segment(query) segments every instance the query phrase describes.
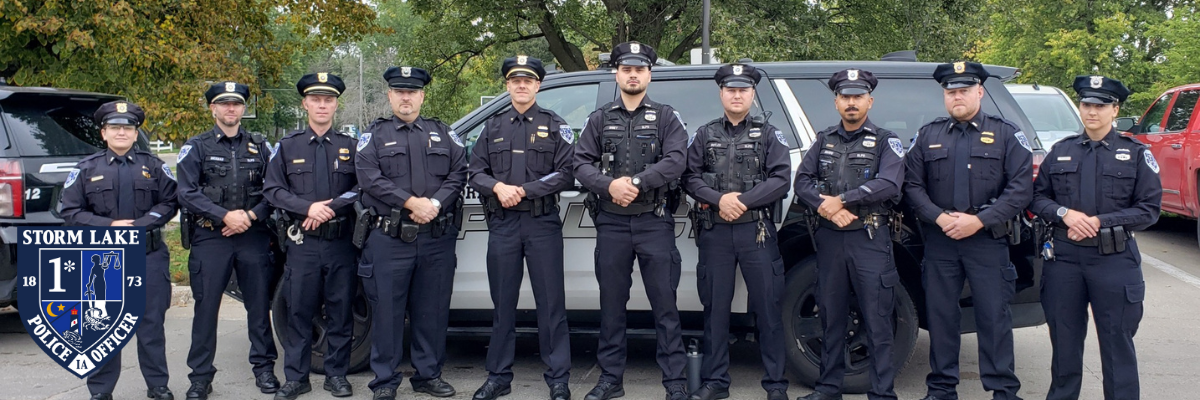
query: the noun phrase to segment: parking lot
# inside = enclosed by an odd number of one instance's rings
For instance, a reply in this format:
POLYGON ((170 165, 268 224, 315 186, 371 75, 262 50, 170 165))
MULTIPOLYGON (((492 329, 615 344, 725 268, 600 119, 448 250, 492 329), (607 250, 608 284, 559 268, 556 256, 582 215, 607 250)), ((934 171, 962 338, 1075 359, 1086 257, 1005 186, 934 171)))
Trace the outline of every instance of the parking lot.
MULTIPOLYGON (((1146 311, 1137 338, 1143 399, 1199 399, 1195 377, 1200 371, 1200 275, 1200 249, 1197 245, 1194 222, 1165 217, 1156 227, 1136 235, 1144 257, 1143 271, 1147 285, 1146 311)), ((0 397, 7 399, 82 399, 88 396, 84 381, 73 377, 42 353, 24 330, 14 309, 0 309, 0 397)), ((245 335, 245 313, 240 304, 227 299, 222 311, 216 381, 212 399, 265 399, 271 396, 257 393, 246 358, 249 345, 245 335)), ((1028 399, 1044 398, 1048 385, 1051 348, 1045 326, 1016 330, 1017 373, 1022 382, 1021 396, 1028 399)), ((487 376, 483 367, 487 341, 480 338, 452 338, 448 344, 448 359, 443 377, 458 389, 457 399, 468 399, 487 376)), ((654 341, 642 339, 631 341, 629 368, 625 384, 628 399, 661 399, 660 373, 654 363, 654 341)), ((190 334, 192 308, 175 306, 167 314, 167 344, 172 389, 180 399, 188 387, 186 359, 190 334)), ((740 342, 731 346, 732 399, 758 399, 765 396, 758 384, 761 372, 755 343, 740 342)), ((546 398, 547 393, 535 339, 519 340, 512 399, 546 398)), ((572 340, 573 364, 571 390, 579 400, 594 384, 599 373, 594 361, 595 337, 575 336, 572 340)), ((917 399, 924 396, 924 376, 927 371, 928 336, 922 331, 912 358, 896 380, 897 392, 902 399, 917 399)), ((960 399, 987 399, 991 397, 980 388, 974 335, 965 335, 962 341, 960 399)), ((144 398, 145 386, 137 366, 135 345, 124 348, 124 371, 114 397, 130 399, 144 398)), ((1098 347, 1092 334, 1087 346, 1083 399, 1103 398, 1098 347)), ((348 377, 355 389, 354 399, 370 399, 366 386, 373 374, 365 372, 348 377)), ((314 391, 301 399, 332 398, 320 389, 321 375, 313 375, 314 391)), ((788 394, 794 398, 809 393, 810 389, 794 382, 788 394)), ((400 398, 414 398, 407 381, 400 389, 400 398)), ((275 372, 282 378, 282 359, 275 372)), ((845 398, 865 400, 864 394, 845 398)), ((433 398, 422 394, 416 398, 433 398)))

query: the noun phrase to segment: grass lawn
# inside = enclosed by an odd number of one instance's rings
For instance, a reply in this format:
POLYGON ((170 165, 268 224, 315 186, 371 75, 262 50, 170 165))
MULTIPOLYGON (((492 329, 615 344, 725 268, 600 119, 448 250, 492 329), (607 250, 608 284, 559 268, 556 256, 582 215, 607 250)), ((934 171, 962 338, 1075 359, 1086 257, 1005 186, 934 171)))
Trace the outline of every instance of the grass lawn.
POLYGON ((164 240, 168 248, 170 256, 170 263, 169 268, 171 281, 182 286, 190 286, 190 276, 187 267, 187 262, 190 251, 183 248, 181 244, 180 236, 179 223, 171 222, 163 227, 164 236, 164 240))

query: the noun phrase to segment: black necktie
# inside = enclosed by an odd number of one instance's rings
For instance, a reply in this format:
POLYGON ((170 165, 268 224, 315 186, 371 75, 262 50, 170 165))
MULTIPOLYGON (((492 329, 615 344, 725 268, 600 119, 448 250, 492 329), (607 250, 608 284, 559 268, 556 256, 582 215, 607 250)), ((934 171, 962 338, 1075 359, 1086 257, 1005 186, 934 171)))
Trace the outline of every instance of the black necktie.
POLYGON ((528 147, 528 143, 534 139, 528 128, 534 124, 527 124, 526 116, 518 114, 515 121, 516 143, 513 144, 512 153, 512 166, 509 173, 509 184, 514 185, 521 185, 526 183, 527 173, 526 151, 528 147))
POLYGON ((1095 216, 1097 213, 1096 193, 1097 161, 1097 157, 1099 142, 1095 141, 1089 141, 1087 145, 1086 152, 1082 160, 1080 182, 1080 211, 1089 216, 1095 216))
POLYGON ((955 147, 954 180, 954 190, 953 205, 956 210, 962 212, 966 212, 971 208, 970 193, 969 163, 970 157, 970 148, 969 135, 967 129, 967 123, 960 123, 955 125, 960 131, 957 137, 955 147))
POLYGON ((314 171, 313 180, 315 197, 319 202, 331 198, 329 183, 330 177, 330 167, 323 137, 319 137, 315 139, 317 144, 314 159, 314 171))
POLYGON ((118 166, 118 187, 117 212, 116 219, 133 219, 136 217, 134 192, 135 178, 133 162, 123 156, 117 158, 118 166))
POLYGON ((425 155, 429 142, 429 138, 413 126, 407 127, 407 136, 409 147, 409 156, 412 195, 423 198, 426 191, 425 155))

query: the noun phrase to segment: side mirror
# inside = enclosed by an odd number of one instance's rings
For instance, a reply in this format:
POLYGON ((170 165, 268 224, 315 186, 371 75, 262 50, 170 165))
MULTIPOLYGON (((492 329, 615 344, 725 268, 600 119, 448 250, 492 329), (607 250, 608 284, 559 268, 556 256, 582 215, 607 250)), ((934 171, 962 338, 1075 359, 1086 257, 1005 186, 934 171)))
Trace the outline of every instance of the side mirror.
POLYGON ((1125 132, 1138 133, 1132 131, 1138 127, 1135 121, 1135 117, 1122 117, 1115 120, 1116 129, 1119 131, 1125 132))

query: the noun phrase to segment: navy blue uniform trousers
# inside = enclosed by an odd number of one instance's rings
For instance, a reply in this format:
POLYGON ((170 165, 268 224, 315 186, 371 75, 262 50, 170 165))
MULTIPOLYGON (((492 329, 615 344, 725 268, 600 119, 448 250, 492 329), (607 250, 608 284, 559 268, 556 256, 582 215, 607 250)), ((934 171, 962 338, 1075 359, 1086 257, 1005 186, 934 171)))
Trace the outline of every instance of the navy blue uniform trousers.
POLYGON ((848 326, 852 293, 857 300, 863 328, 860 335, 871 359, 869 399, 896 399, 894 388, 895 371, 893 367, 892 348, 894 337, 893 316, 895 291, 900 282, 892 256, 892 245, 890 231, 886 226, 876 232, 872 240, 865 229, 841 231, 819 227, 816 232, 818 265, 817 294, 823 333, 821 371, 815 390, 832 395, 841 394, 845 375, 848 326))
POLYGON ((322 315, 327 346, 324 362, 325 376, 343 376, 347 374, 353 330, 353 303, 358 284, 356 272, 357 250, 348 237, 332 240, 306 235, 300 245, 285 237, 287 256, 283 288, 288 307, 287 340, 283 343, 285 358, 285 375, 287 381, 304 381, 309 379, 313 341, 314 315, 322 315))
POLYGON ((602 372, 600 380, 612 383, 623 383, 627 351, 626 331, 627 325, 627 306, 632 285, 633 262, 636 258, 654 318, 657 342, 656 360, 663 373, 662 378, 664 387, 685 386, 684 370, 686 366, 680 319, 677 304, 677 292, 681 271, 681 259, 675 244, 675 219, 670 215, 658 216, 653 213, 645 213, 633 216, 619 215, 601 211, 596 218, 597 242, 595 250, 595 268, 600 290, 601 319, 597 360, 602 372))
POLYGON ((527 264, 536 307, 540 356, 548 368, 543 377, 548 384, 568 383, 571 364, 569 334, 565 308, 564 264, 562 223, 557 213, 533 217, 529 211, 514 211, 502 210, 488 220, 489 234, 487 256, 487 271, 491 298, 494 306, 493 325, 486 362, 489 379, 506 385, 512 383, 515 352, 517 306, 525 268, 527 264))
POLYGON ((273 372, 277 353, 270 321, 271 293, 274 268, 270 260, 269 249, 269 234, 261 223, 256 222, 253 227, 243 233, 229 237, 222 236, 220 229, 212 230, 196 227, 189 259, 189 269, 195 308, 192 329, 191 346, 186 364, 192 369, 188 379, 211 381, 217 371, 213 364, 216 351, 218 314, 223 295, 231 277, 235 272, 247 314, 247 332, 251 343, 249 357, 253 373, 273 372))
POLYGON ((398 388, 403 375, 397 371, 404 356, 403 347, 406 311, 411 323, 411 363, 416 372, 410 381, 415 384, 440 377, 444 362, 449 306, 453 289, 453 281, 457 260, 455 252, 458 230, 451 225, 443 236, 434 239, 430 233, 419 233, 414 243, 405 243, 399 238, 394 238, 377 229, 369 233, 358 266, 358 276, 362 277, 365 291, 373 312, 372 329, 371 369, 377 377, 368 384, 372 390, 382 387, 398 388))
POLYGON ((1101 356, 1104 399, 1109 400, 1138 400, 1140 390, 1136 355, 1133 339, 1143 315, 1143 304, 1145 289, 1141 268, 1141 258, 1135 241, 1130 239, 1124 252, 1100 256, 1097 247, 1078 246, 1062 241, 1055 241, 1056 259, 1044 263, 1041 299, 1047 319, 1053 351, 1052 364, 1052 381, 1047 396, 1048 400, 1079 399, 1083 366, 1084 343, 1087 332, 1089 303, 1094 317, 1101 356))
MULTIPOLYGON (((146 294, 146 309, 138 325, 136 333, 138 358, 141 371, 148 388, 167 386, 169 378, 167 361, 165 351, 165 332, 164 327, 165 313, 171 304, 172 290, 169 275, 169 255, 165 244, 157 250, 146 254, 147 265, 145 282, 146 294)), ((90 393, 112 393, 118 380, 121 369, 121 354, 118 353, 86 380, 90 393)))
POLYGON ((1009 304, 1015 292, 1016 269, 1010 262, 1007 238, 993 239, 988 230, 982 229, 974 235, 961 240, 949 239, 937 225, 924 224, 925 252, 922 273, 930 339, 930 362, 931 370, 926 379, 928 394, 945 399, 957 399, 956 387, 959 382, 959 359, 961 339, 961 316, 960 299, 966 282, 970 284, 977 333, 980 375, 984 390, 993 391, 993 399, 1016 399, 1020 384, 1015 374, 1012 320, 1009 304))
POLYGON ((729 334, 731 309, 737 270, 739 265, 747 288, 749 308, 755 315, 760 352, 765 371, 761 383, 764 390, 785 389, 789 386, 785 375, 786 363, 781 305, 785 286, 784 263, 777 247, 775 225, 769 222, 765 225, 769 235, 761 246, 757 242, 758 227, 756 221, 737 224, 714 224, 712 229, 701 229, 698 234, 699 262, 696 269, 698 291, 704 310, 704 356, 701 368, 702 381, 726 388, 730 386, 729 363, 729 334))

